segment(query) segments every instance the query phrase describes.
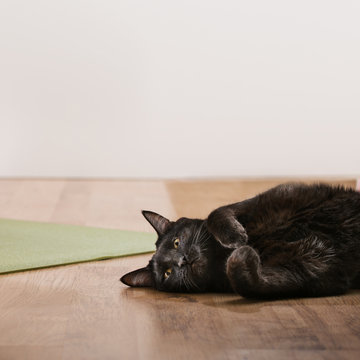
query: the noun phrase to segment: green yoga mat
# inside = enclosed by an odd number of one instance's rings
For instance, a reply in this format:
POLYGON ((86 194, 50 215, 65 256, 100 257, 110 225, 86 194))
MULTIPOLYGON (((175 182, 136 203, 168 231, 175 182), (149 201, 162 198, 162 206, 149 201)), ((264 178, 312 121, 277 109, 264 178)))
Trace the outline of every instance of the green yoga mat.
POLYGON ((5 273, 59 265, 106 259, 155 251, 155 234, 121 230, 96 228, 80 226, 55 224, 4 219, 0 219, 0 273, 5 273))

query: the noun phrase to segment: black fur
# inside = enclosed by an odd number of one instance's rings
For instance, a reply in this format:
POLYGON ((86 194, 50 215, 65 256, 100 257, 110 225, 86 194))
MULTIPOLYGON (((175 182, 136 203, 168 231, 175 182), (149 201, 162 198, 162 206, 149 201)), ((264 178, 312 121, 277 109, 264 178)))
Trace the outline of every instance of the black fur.
POLYGON ((182 218, 173 223, 156 213, 145 211, 144 215, 158 233, 157 249, 148 266, 125 275, 120 279, 126 284, 132 286, 150 286, 163 291, 197 292, 214 291, 234 291, 243 296, 262 298, 300 296, 321 296, 342 294, 352 287, 360 287, 360 193, 340 186, 335 187, 323 184, 306 185, 302 184, 284 184, 271 189, 251 199, 219 208, 212 212, 206 220, 182 218))

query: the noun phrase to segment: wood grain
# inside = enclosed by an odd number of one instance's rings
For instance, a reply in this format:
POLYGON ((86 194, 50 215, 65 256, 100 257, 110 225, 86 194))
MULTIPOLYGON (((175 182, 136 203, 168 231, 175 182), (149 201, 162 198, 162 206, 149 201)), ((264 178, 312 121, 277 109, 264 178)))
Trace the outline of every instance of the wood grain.
MULTIPOLYGON (((122 273, 147 264, 150 254, 32 271, 0 276, 0 359, 213 359, 358 359, 360 355, 360 292, 355 290, 343 296, 311 299, 296 299, 273 301, 250 301, 233 294, 173 294, 157 292, 150 289, 130 289, 117 281, 122 273)), ((168 182, 88 181, 2 180, 0 184, 0 213, 2 217, 113 227, 151 231, 138 212, 142 208, 152 209, 172 218, 185 215, 203 217, 218 204, 240 200, 274 184, 274 182, 241 181, 209 182, 174 181, 168 182)), ((349 185, 353 186, 355 182, 350 180, 349 185)))

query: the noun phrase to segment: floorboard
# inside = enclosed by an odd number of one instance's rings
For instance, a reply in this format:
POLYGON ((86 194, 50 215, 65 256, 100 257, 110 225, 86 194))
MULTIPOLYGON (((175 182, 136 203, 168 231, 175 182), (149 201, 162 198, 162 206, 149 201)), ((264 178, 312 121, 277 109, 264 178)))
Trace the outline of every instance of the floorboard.
MULTIPOLYGON (((199 359, 358 359, 360 355, 360 291, 353 291, 343 296, 308 299, 295 299, 271 301, 250 301, 233 294, 167 294, 148 289, 130 289, 119 282, 119 277, 126 272, 145 265, 152 255, 142 255, 17 273, 0 276, 0 359, 199 359)), ((63 180, 0 180, 0 217, 148 231, 152 230, 139 213, 141 209, 151 209, 174 219, 180 216, 205 217, 214 207, 252 196, 282 180, 193 181, 105 181, 63 180)), ((330 180, 354 186, 355 180, 330 180)))

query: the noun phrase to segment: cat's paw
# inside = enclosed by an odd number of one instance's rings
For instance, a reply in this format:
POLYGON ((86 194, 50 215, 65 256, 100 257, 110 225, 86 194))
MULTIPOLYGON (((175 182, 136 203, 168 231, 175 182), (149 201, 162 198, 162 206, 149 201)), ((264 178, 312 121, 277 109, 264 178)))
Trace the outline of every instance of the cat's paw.
POLYGON ((248 240, 248 236, 246 231, 244 227, 234 215, 232 210, 225 207, 223 207, 216 210, 211 213, 206 221, 206 225, 208 230, 223 247, 235 249, 236 248, 247 244, 248 240))
POLYGON ((257 284, 259 283, 261 262, 259 256, 255 250, 251 247, 246 245, 235 249, 229 257, 227 261, 226 268, 226 272, 229 280, 232 287, 237 293, 242 294, 247 292, 249 288, 253 288, 257 284))
POLYGON ((225 231, 220 235, 222 236, 215 236, 215 237, 220 244, 224 247, 232 249, 236 249, 245 245, 248 241, 248 236, 245 229, 243 228, 241 224, 238 224, 236 231, 237 232, 231 233, 226 233, 226 231, 225 231))

